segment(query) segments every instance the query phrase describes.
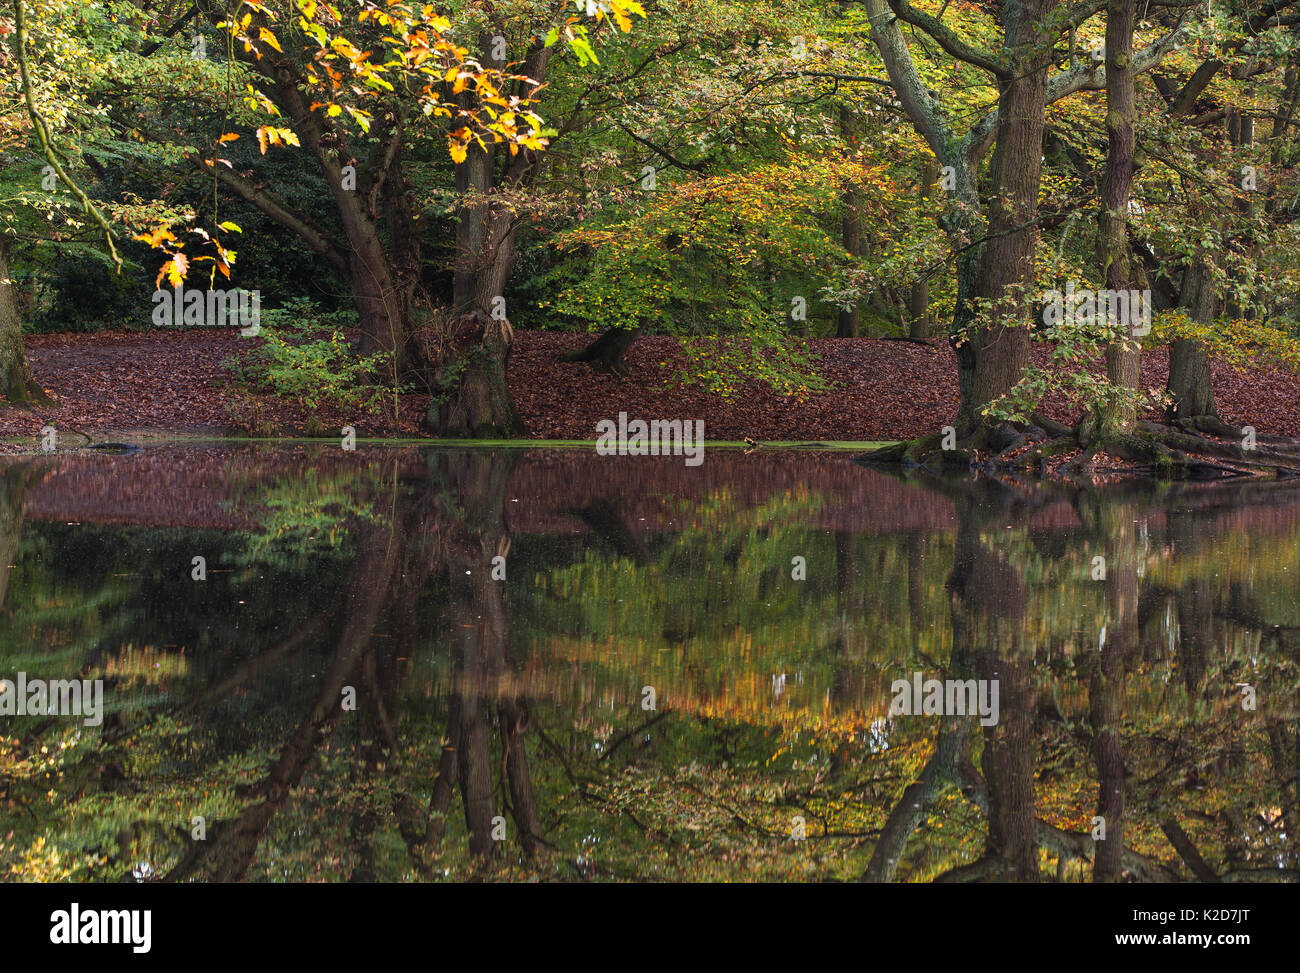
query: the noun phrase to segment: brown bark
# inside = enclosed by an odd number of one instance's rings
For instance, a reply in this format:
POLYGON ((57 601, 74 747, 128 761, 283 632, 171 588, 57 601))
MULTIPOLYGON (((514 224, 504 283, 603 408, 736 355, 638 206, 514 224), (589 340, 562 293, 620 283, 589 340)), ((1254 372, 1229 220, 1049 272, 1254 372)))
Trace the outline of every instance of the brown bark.
MULTIPOLYGON (((1126 292, 1134 285, 1128 240, 1128 212, 1134 168, 1136 101, 1132 53, 1135 18, 1135 0, 1109 0, 1106 19, 1107 165, 1103 182, 1098 246, 1106 288, 1116 294, 1126 292)), ((1107 379, 1112 386, 1124 393, 1136 393, 1140 374, 1141 342, 1131 334, 1132 320, 1119 322, 1123 327, 1123 336, 1106 344, 1107 379)), ((1120 403, 1112 403, 1098 415, 1098 431, 1103 437, 1113 431, 1131 432, 1138 419, 1135 399, 1120 403)))
MULTIPOLYGON (((861 252, 860 200, 855 186, 851 185, 843 192, 842 239, 843 246, 851 261, 855 263, 861 252)), ((858 304, 850 308, 840 308, 837 324, 837 337, 858 337, 860 333, 860 313, 858 304)), ((847 140, 851 137, 853 117, 850 108, 841 106, 840 111, 841 136, 847 140)))
POLYGON ((1033 262, 1037 231, 1032 221, 1036 218, 1041 171, 1041 157, 1051 51, 1036 32, 1057 5, 1057 0, 1031 0, 1004 8, 1005 30, 1004 53, 1014 61, 1011 73, 999 79, 999 97, 994 152, 989 166, 992 185, 986 241, 979 256, 976 280, 963 282, 959 267, 959 304, 972 283, 983 307, 956 350, 961 396, 959 427, 966 434, 983 425, 982 407, 1004 395, 1018 382, 1027 363, 1030 337, 1029 295, 1022 291, 1034 281, 1033 262))
MULTIPOLYGON (((1166 410, 1167 420, 1189 420, 1202 417, 1217 417, 1208 352, 1202 343, 1194 339, 1180 338, 1171 343, 1167 389, 1173 402, 1166 410)), ((1219 304, 1209 266, 1204 257, 1197 257, 1185 268, 1180 293, 1180 303, 1192 320, 1203 323, 1211 321, 1218 315, 1219 304)))
MULTIPOLYGON (((458 340, 448 343, 437 372, 434 398, 424 425, 439 435, 506 438, 524 434, 525 428, 511 400, 506 381, 508 358, 513 336, 504 302, 506 286, 516 260, 516 213, 499 197, 498 189, 516 191, 530 184, 537 173, 538 153, 523 148, 500 167, 495 144, 483 147, 471 142, 465 159, 456 168, 457 190, 461 198, 458 215, 452 302, 452 329, 462 328, 469 315, 480 321, 482 339, 477 345, 463 346, 458 340)), ((539 85, 544 79, 551 50, 537 41, 529 51, 522 73, 539 85)), ((490 58, 491 37, 480 38, 481 60, 486 67, 504 68, 504 62, 490 58)), ((460 98, 467 109, 475 95, 467 91, 460 98)))
POLYGON ((495 320, 481 309, 453 318, 447 327, 442 361, 434 374, 434 397, 424 424, 439 435, 452 437, 507 438, 523 434, 525 429, 511 399, 507 383, 507 366, 513 335, 508 322, 495 320))
MULTIPOLYGON (((909 292, 909 338, 924 340, 931 338, 930 283, 928 277, 922 276, 914 279, 909 292)), ((923 201, 929 198, 939 174, 937 162, 932 156, 928 156, 921 177, 920 196, 923 201)))
POLYGON ((8 240, 0 234, 0 402, 16 403, 29 401, 50 402, 43 390, 32 377, 22 338, 21 319, 16 290, 11 279, 8 261, 8 240))

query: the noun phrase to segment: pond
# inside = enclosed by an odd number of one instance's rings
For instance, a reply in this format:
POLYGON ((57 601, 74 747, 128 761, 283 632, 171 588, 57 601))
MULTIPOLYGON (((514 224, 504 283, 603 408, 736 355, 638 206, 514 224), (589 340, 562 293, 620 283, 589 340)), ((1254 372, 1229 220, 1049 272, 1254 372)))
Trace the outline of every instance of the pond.
POLYGON ((846 451, 712 449, 695 468, 674 457, 598 456, 591 450, 216 444, 156 446, 131 455, 60 454, 9 460, 0 472, 0 876, 10 880, 809 880, 1270 880, 1297 877, 1300 483, 1133 485, 1094 489, 889 474, 857 465, 846 451))

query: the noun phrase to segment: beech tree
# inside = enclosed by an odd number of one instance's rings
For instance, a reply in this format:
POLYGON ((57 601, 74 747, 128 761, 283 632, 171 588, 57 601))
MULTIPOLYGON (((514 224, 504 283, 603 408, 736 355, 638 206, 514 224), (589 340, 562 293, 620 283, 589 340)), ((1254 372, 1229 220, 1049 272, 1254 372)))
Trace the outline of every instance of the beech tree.
MULTIPOLYGON (((1213 415, 1207 351, 1220 351, 1227 342, 1182 341, 1172 352, 1170 382, 1175 418, 1208 409, 1201 422, 1181 423, 1188 428, 1138 428, 1140 346, 1133 332, 1101 334, 1093 325, 1052 335, 1058 346, 1055 371, 1032 367, 1028 360, 1040 291, 1041 234, 1059 226, 1058 257, 1083 200, 1049 192, 1050 203, 1040 212, 1045 158, 1059 155, 1075 169, 1082 189, 1100 196, 1095 265, 1107 294, 1145 290, 1146 279, 1175 276, 1159 252, 1161 242, 1184 248, 1203 237, 1211 240, 1185 264, 1178 301, 1203 320, 1221 318, 1224 272, 1214 267, 1212 250, 1231 240, 1235 258, 1264 232, 1249 203, 1239 200, 1234 229, 1194 236, 1169 217, 1201 203, 1181 199, 1142 220, 1138 260, 1130 244, 1134 174, 1145 154, 1167 160, 1159 118, 1146 122, 1154 137, 1144 143, 1137 122, 1137 82, 1191 42, 1216 53, 1182 83, 1157 79, 1170 114, 1187 112, 1229 55, 1249 52, 1248 74, 1269 72, 1290 47, 1285 31, 1294 20, 1285 3, 1211 15, 1195 4, 1138 18, 1124 5, 1090 0, 1065 6, 1049 1, 1001 6, 994 18, 938 16, 900 0, 866 0, 865 7, 897 101, 944 169, 947 198, 943 220, 954 258, 957 294, 950 334, 959 370, 958 448, 940 453, 941 433, 875 452, 876 461, 918 460, 933 453, 952 463, 984 458, 1033 465, 1044 456, 1043 436, 1084 446, 1080 470, 1104 449, 1170 473, 1222 475, 1225 469, 1187 458, 1198 453, 1296 468, 1296 452, 1275 442, 1266 456, 1243 457, 1239 446, 1187 434, 1203 428, 1220 435, 1234 432, 1213 415), (1092 148, 1046 124, 1049 107, 1079 93, 1106 90, 1105 167, 1099 170, 1089 157, 1092 148), (991 79, 983 90, 996 93, 992 109, 961 102, 965 86, 931 86, 936 61, 991 79), (1051 389, 1065 389, 1088 414, 1073 431, 1036 412, 1037 402, 1051 389), (942 53, 916 53, 903 32, 903 24, 935 41, 942 53), (1106 379, 1090 376, 1089 352, 1099 340, 1106 349, 1106 379), (1104 43, 1094 19, 1105 11, 1104 43), (955 122, 961 117, 975 119, 962 131, 955 122), (1138 49, 1132 39, 1138 34, 1150 39, 1138 49)), ((1260 294, 1259 275, 1240 266, 1230 276, 1237 297, 1260 294)), ((1276 340, 1265 328, 1244 342, 1257 352, 1276 340)), ((1182 175, 1185 166, 1175 158, 1167 164, 1182 175)), ((1220 182, 1211 196, 1232 192, 1220 182)), ((1240 342, 1242 327, 1226 331, 1240 342)), ((1189 58, 1179 53, 1175 73, 1189 58)), ((1213 169, 1204 179, 1223 178, 1213 169)))
MULTIPOLYGON (((242 4, 233 14, 215 0, 197 0, 195 9, 226 38, 227 55, 242 67, 240 96, 268 119, 255 130, 261 146, 300 146, 318 161, 345 236, 333 240, 307 212, 297 211, 220 158, 220 146, 240 133, 221 133, 212 139, 216 152, 196 154, 190 159, 220 185, 253 205, 347 276, 362 331, 361 355, 384 352, 391 356, 393 384, 412 380, 436 393, 425 424, 440 435, 507 436, 523 431, 504 384, 512 333, 501 294, 514 262, 516 219, 511 196, 527 188, 548 141, 534 105, 559 42, 585 63, 595 55, 590 38, 603 31, 630 31, 633 15, 645 15, 635 0, 601 0, 573 5, 555 0, 537 0, 521 12, 475 2, 456 12, 456 25, 427 5, 395 2, 334 5, 304 0, 242 4), (430 294, 423 275, 423 224, 412 190, 411 167, 444 139, 456 166, 457 218, 454 283, 450 294, 430 294), (473 36, 467 47, 452 39, 458 32, 473 36)), ((162 275, 177 284, 196 260, 208 259, 227 277, 233 262, 220 227, 201 234, 213 253, 192 259, 170 227, 160 227, 145 238, 170 254, 162 275)))
MULTIPOLYGON (((1004 6, 1001 11, 1002 42, 996 51, 967 39, 956 28, 902 0, 865 0, 875 39, 899 102, 944 169, 950 185, 945 225, 956 253, 957 302, 950 337, 958 359, 961 401, 957 424, 964 437, 975 436, 984 424, 983 408, 1014 388, 1028 360, 1037 214, 1046 106, 1077 92, 1105 87, 1105 65, 1071 51, 1067 68, 1053 72, 1059 41, 1106 5, 1092 0, 1064 7, 1051 0, 1004 6), (901 26, 908 24, 934 39, 948 55, 991 76, 997 92, 996 108, 981 115, 961 134, 950 121, 954 113, 922 79, 901 26), (990 150, 987 192, 979 190, 980 164, 990 150)), ((1187 35, 1180 25, 1132 56, 1132 72, 1149 71, 1187 35)))

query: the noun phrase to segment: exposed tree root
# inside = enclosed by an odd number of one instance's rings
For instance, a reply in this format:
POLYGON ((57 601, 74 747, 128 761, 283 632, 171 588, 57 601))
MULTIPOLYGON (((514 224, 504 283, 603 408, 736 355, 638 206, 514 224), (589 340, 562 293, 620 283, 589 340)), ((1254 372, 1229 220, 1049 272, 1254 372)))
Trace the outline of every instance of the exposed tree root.
POLYGON ((885 336, 879 340, 904 342, 923 346, 933 351, 937 350, 938 344, 935 339, 929 339, 906 336, 885 336))
POLYGON ((630 373, 624 361, 625 354, 635 343, 643 331, 642 327, 628 328, 616 328, 608 330, 583 348, 563 356, 565 361, 588 363, 593 370, 619 376, 625 376, 630 373))
POLYGON ((1028 474, 1066 481, 1078 481, 1097 476, 1120 476, 1166 480, 1219 480, 1244 477, 1279 478, 1300 477, 1300 441, 1274 436, 1245 437, 1244 432, 1213 417, 1203 417, 1174 426, 1142 421, 1132 433, 1110 432, 1090 436, 1091 430, 1078 431, 1037 414, 1031 424, 1003 423, 993 427, 981 427, 954 442, 938 433, 884 447, 858 457, 863 464, 979 472, 1002 479, 1028 474))

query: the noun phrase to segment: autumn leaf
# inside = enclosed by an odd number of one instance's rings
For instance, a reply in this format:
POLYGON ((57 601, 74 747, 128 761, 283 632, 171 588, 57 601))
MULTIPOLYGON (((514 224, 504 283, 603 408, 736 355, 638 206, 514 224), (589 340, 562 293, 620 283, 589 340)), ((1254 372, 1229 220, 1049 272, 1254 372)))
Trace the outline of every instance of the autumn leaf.
POLYGON ((133 237, 134 240, 147 243, 150 247, 155 248, 165 241, 175 241, 176 238, 165 225, 157 228, 150 234, 140 234, 133 237))
POLYGON ((165 275, 173 287, 178 287, 183 281, 189 267, 189 261, 183 252, 174 252, 168 261, 164 263, 160 269, 155 282, 155 288, 160 287, 162 279, 165 275))

